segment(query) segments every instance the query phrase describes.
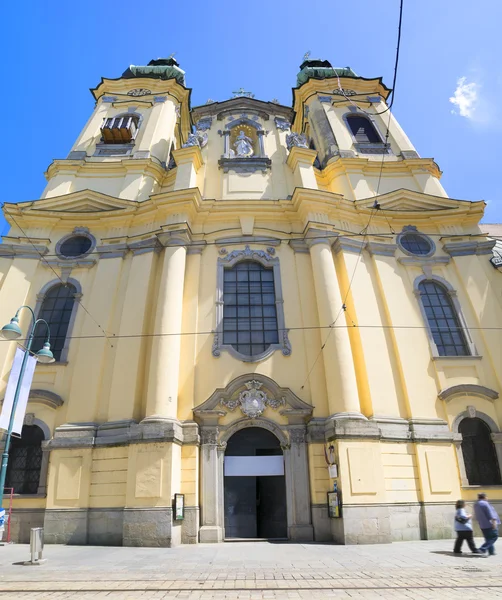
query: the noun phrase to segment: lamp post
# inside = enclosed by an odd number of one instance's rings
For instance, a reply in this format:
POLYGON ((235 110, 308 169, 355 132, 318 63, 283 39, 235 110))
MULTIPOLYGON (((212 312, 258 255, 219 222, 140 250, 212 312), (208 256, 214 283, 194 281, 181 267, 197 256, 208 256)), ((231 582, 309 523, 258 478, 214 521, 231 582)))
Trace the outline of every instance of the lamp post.
POLYGON ((17 310, 15 315, 8 324, 3 327, 0 332, 0 336, 8 340, 14 340, 18 339, 22 336, 22 332, 19 326, 19 320, 18 316, 20 311, 25 308, 30 311, 32 318, 32 324, 21 366, 14 397, 6 436, 0 471, 0 507, 2 506, 8 462, 9 451, 16 410, 21 389, 24 375, 36 327, 38 323, 45 323, 47 330, 47 337, 42 349, 41 349, 34 355, 39 362, 46 364, 51 363, 55 361, 53 354, 50 349, 50 331, 48 323, 43 319, 36 319, 33 311, 30 306, 23 305, 17 310))

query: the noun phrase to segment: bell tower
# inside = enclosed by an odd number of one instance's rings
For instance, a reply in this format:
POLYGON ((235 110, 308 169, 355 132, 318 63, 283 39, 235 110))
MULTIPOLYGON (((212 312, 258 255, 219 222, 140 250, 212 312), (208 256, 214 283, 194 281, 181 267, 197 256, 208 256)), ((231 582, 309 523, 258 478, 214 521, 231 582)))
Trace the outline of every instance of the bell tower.
POLYGON ((436 196, 448 197, 439 180, 442 173, 432 158, 421 158, 413 145, 393 115, 387 103, 392 91, 386 87, 381 78, 366 78, 358 76, 350 67, 334 68, 328 60, 313 59, 306 55, 297 76, 297 87, 293 89, 295 117, 293 130, 305 134, 311 149, 316 150, 318 158, 317 166, 323 173, 319 188, 342 194, 348 199, 356 200, 404 188, 436 196))
POLYGON ((45 174, 48 182, 42 198, 54 197, 86 189, 125 199, 142 201, 159 190, 167 173, 166 168, 172 150, 181 147, 181 140, 186 138, 190 130, 189 98, 190 92, 185 86, 185 75, 174 58, 151 60, 147 66, 130 65, 118 79, 103 79, 91 92, 96 101, 94 110, 65 160, 54 160, 45 174))

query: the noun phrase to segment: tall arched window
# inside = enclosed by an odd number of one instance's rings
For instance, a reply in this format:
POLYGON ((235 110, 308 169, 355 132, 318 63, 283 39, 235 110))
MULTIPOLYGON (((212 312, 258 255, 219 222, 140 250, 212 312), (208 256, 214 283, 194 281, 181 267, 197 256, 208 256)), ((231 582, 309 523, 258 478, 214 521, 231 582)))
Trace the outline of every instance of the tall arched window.
MULTIPOLYGON (((72 284, 66 284, 58 284, 50 288, 46 293, 39 311, 36 317, 46 320, 50 328, 50 337, 51 349, 57 362, 60 361, 64 349, 69 326, 72 314, 74 308, 76 289, 72 284)), ((33 351, 35 352, 42 348, 46 338, 46 326, 40 323, 37 327, 33 344, 33 351)))
POLYGON ((8 488, 14 488, 14 494, 36 494, 38 491, 42 465, 42 460, 43 454, 41 445, 44 438, 44 434, 41 428, 36 425, 23 425, 21 438, 13 437, 9 453, 9 459, 5 486, 8 488))
POLYGON ((459 431, 462 435, 462 441, 461 445, 466 474, 469 485, 498 485, 502 483, 497 457, 494 445, 491 438, 490 427, 481 419, 476 417, 474 418, 466 418, 461 421, 459 425, 459 431))
POLYGON ((231 345, 236 351, 245 356, 257 356, 263 353, 273 344, 277 344, 279 339, 273 269, 266 268, 257 262, 251 261, 238 262, 233 268, 224 268, 224 279, 223 292, 224 296, 223 317, 223 344, 231 345))
POLYGON ((466 356, 471 354, 459 317, 447 289, 435 281, 425 280, 418 285, 418 289, 424 312, 427 319, 431 334, 437 348, 438 356, 466 356))
POLYGON ((382 139, 369 119, 361 115, 347 115, 346 120, 349 127, 357 143, 382 143, 382 139))

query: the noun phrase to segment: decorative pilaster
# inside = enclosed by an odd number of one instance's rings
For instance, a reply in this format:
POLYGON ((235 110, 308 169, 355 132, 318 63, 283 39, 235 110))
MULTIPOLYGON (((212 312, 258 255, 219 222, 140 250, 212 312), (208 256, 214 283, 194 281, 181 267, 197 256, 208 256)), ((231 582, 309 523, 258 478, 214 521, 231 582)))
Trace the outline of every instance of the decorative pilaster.
POLYGON ((288 520, 289 526, 289 539, 293 541, 313 541, 313 529, 311 518, 309 474, 306 437, 306 428, 304 424, 290 429, 290 447, 284 450, 287 472, 292 474, 291 480, 287 482, 288 489, 287 494, 291 516, 288 520))
POLYGON ((296 146, 292 146, 287 160, 287 164, 293 171, 295 187, 299 187, 313 189, 318 189, 318 187, 313 165, 317 155, 316 151, 304 147, 296 146))
POLYGON ((146 419, 177 419, 178 382, 179 378, 180 352, 182 324, 182 314, 186 256, 186 245, 189 241, 189 233, 185 230, 158 235, 159 241, 165 246, 154 328, 155 335, 152 341, 146 410, 146 419))
POLYGON ((223 500, 224 496, 223 467, 224 453, 226 444, 222 445, 218 444, 218 427, 214 425, 201 427, 201 452, 200 456, 201 462, 201 527, 199 533, 201 543, 218 543, 224 540, 224 507, 223 500))
POLYGON ((342 299, 334 263, 330 241, 328 238, 318 238, 305 241, 309 245, 312 264, 320 325, 323 329, 321 335, 326 376, 329 407, 331 414, 345 418, 350 417, 363 419, 360 408, 354 363, 349 337, 342 306, 342 299), (337 327, 331 329, 327 328, 336 321, 337 327))
POLYGON ((199 145, 194 145, 181 148, 172 152, 177 168, 174 190, 190 189, 191 188, 197 187, 197 173, 203 163, 201 151, 199 145))

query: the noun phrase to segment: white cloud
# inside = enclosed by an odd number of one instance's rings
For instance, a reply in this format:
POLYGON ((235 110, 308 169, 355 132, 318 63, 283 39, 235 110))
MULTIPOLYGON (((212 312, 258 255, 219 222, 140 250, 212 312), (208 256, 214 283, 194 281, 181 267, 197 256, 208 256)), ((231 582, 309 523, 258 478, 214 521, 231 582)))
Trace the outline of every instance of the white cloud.
POLYGON ((457 80, 457 86, 452 97, 448 100, 455 106, 457 110, 452 110, 452 114, 458 114, 468 119, 474 119, 479 102, 479 84, 473 82, 467 83, 467 79, 464 75, 457 80))

